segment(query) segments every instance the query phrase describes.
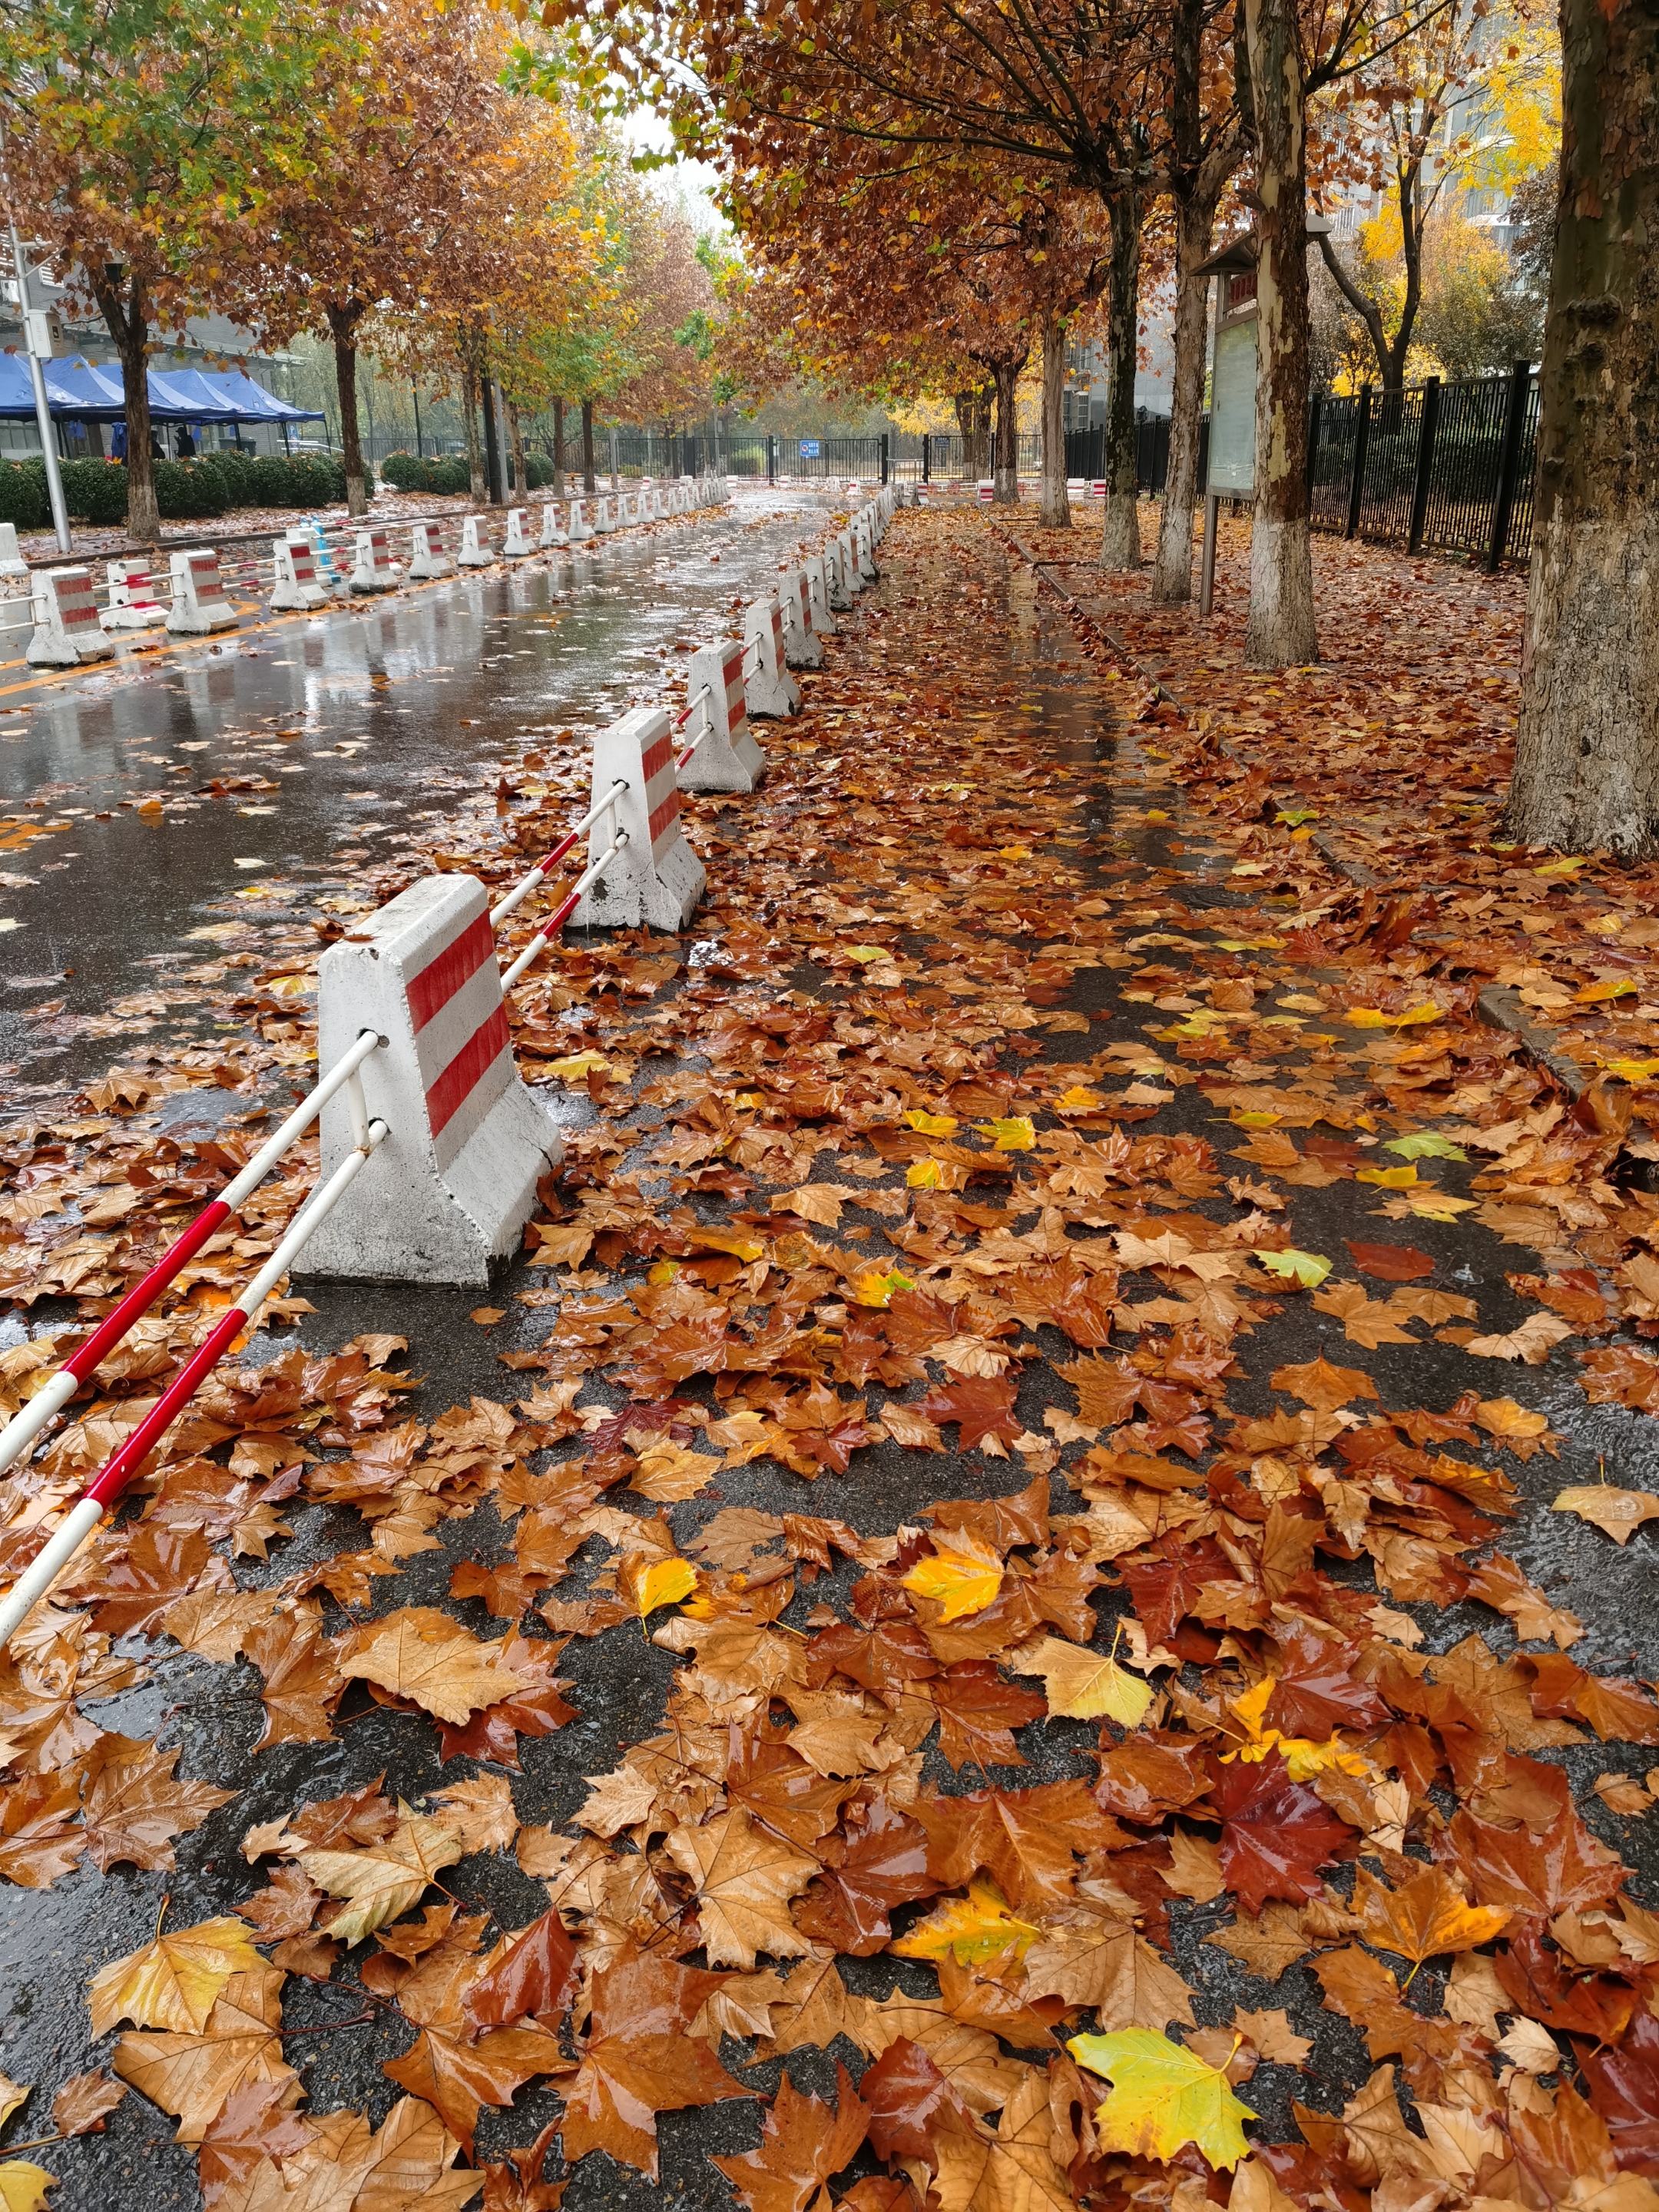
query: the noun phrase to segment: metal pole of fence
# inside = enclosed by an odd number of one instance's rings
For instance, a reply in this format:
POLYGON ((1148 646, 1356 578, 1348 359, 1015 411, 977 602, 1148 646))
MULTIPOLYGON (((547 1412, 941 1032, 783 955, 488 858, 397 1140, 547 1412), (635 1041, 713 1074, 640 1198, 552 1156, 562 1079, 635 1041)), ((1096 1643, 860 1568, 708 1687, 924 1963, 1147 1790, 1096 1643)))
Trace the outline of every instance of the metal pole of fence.
POLYGON ((1310 397, 1305 471, 1306 487, 1310 495, 1314 489, 1316 477, 1316 460, 1320 432, 1323 394, 1316 389, 1310 397))
POLYGON ((1530 389, 1532 369, 1529 361, 1516 360, 1510 378, 1491 533, 1485 566, 1487 573, 1497 573, 1506 552, 1516 495, 1522 436, 1530 389))
POLYGON ((3 179, 18 306, 18 318, 25 345, 57 550, 65 556, 72 551, 72 540, 42 362, 51 357, 51 336, 45 311, 30 309, 27 263, 15 221, 11 216, 10 182, 3 166, 5 141, 0 133, 0 178, 3 179))
POLYGON ((769 486, 775 484, 775 441, 774 434, 768 433, 766 439, 766 460, 767 479, 769 486))
POLYGON ((1356 416, 1354 445, 1347 517, 1345 536, 1351 540, 1358 535, 1363 497, 1364 472, 1372 405, 1372 388, 1368 381, 1361 388, 1356 416))
POLYGON ((931 457, 929 434, 923 433, 921 439, 921 481, 925 483, 931 483, 930 466, 931 457))
POLYGON ((888 434, 883 433, 879 440, 879 479, 882 485, 885 486, 889 480, 889 465, 890 441, 888 434))
POLYGON ((1414 555, 1420 550, 1426 523, 1426 516, 1441 393, 1441 380, 1437 375, 1428 378, 1423 389, 1419 428, 1408 534, 1408 552, 1414 555))

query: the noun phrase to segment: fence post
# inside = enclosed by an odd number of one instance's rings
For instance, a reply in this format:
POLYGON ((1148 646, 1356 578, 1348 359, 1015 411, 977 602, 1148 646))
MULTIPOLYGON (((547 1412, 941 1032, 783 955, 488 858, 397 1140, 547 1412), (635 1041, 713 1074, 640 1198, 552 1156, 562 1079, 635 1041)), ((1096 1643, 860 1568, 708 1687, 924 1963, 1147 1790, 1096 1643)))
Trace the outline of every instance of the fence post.
POLYGON ((930 439, 928 434, 923 433, 921 439, 921 481, 925 483, 931 482, 930 471, 930 439))
POLYGON ((1489 547, 1485 565, 1487 574, 1498 572, 1506 551, 1516 494, 1521 441, 1530 389, 1532 371, 1529 361, 1516 360, 1510 373, 1489 547))
POLYGON ((1425 530, 1441 393, 1441 379, 1431 375, 1424 386, 1408 536, 1408 553, 1414 555, 1420 551, 1425 530))
POLYGON ((1363 496, 1364 471, 1371 412, 1372 388, 1367 381, 1361 388, 1356 416, 1355 434, 1346 537, 1352 540, 1358 535, 1363 496))
POLYGON ((883 433, 879 440, 879 479, 882 485, 885 486, 889 480, 890 441, 888 434, 883 433))
POLYGON ((1310 397, 1305 467, 1305 483, 1310 495, 1316 482, 1316 463, 1320 435, 1322 400, 1322 392, 1316 388, 1310 397))

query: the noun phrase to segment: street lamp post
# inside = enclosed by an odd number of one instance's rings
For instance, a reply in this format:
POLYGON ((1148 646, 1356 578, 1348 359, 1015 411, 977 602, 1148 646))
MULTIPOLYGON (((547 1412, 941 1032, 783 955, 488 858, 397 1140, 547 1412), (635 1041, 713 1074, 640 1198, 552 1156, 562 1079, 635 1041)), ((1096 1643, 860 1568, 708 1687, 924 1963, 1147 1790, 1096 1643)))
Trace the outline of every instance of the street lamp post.
MULTIPOLYGON (((24 337, 58 551, 67 556, 73 548, 42 363, 52 357, 50 330, 46 311, 30 309, 27 264, 11 209, 9 173, 3 173, 20 320, 24 337)), ((0 161, 3 161, 4 138, 0 136, 0 161)))

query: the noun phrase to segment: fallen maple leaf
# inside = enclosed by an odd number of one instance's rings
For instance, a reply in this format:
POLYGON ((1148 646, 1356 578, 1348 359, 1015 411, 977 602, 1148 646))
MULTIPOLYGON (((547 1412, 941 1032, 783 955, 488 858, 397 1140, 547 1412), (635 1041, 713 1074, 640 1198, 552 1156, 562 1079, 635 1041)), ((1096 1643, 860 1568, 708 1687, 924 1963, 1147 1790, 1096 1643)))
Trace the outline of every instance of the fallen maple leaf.
POLYGON ((56 2185, 57 2178, 29 2160, 9 2160, 0 2164, 0 2212, 50 2212, 46 2190, 56 2185))
POLYGON ((889 1948, 898 1955, 935 1960, 949 1953, 963 1966, 981 1963, 1012 1949, 1018 1957, 1041 1933, 1040 1926, 1013 1915, 997 1885, 983 1876, 975 1876, 963 1896, 945 1899, 889 1948))
POLYGON ((1084 2034, 1069 2039, 1066 2047, 1080 2065, 1114 2085, 1095 2115, 1102 2148, 1168 2161, 1188 2142, 1194 2142, 1212 2168, 1232 2168, 1249 2153, 1241 2122, 1258 2116, 1233 2094, 1224 2069, 1208 2065, 1194 2052, 1161 2035, 1141 2028, 1101 2035, 1084 2034))
POLYGON ((1354 1831, 1334 1816, 1308 1784, 1292 1780, 1285 1759, 1275 1747, 1258 1763, 1214 1764, 1211 1802, 1224 1822, 1220 1847, 1223 1875, 1248 1911, 1257 1915, 1270 1898, 1298 1903, 1316 1894, 1322 1886, 1318 1870, 1355 1841, 1354 1831))
POLYGON ((1154 1696, 1151 1686, 1108 1656, 1103 1657, 1050 1636, 1023 1647, 1005 1662, 1018 1673, 1042 1676, 1050 1714, 1073 1719, 1109 1718, 1127 1728, 1138 1727, 1154 1696))
POLYGON ((1344 1240, 1356 1266, 1364 1273, 1385 1281, 1401 1283, 1414 1281, 1434 1273, 1437 1263, 1431 1256, 1412 1246, 1344 1240))
POLYGON ((1004 1569, 1000 1557, 988 1547, 962 1533, 948 1546, 936 1538, 933 1553, 920 1560, 902 1579, 905 1587, 940 1604, 939 1620, 944 1623, 979 1613, 994 1601, 1002 1584, 1004 1569))
POLYGON ((934 2135, 938 2168, 928 2201, 944 2212, 1072 2212, 1076 2198, 1053 2153, 1054 2131, 1047 2075, 1029 2069, 1000 2112, 995 2134, 978 2125, 952 2124, 948 2113, 934 2135))
POLYGON ((201 2033, 219 1995, 234 1974, 258 1969, 264 1965, 245 1924, 240 1918, 221 1917, 160 1936, 143 1948, 101 1969, 90 1984, 88 2000, 94 2036, 101 2037, 124 2019, 137 2027, 201 2033))
POLYGON ((1646 1492, 1600 1484, 1569 1486, 1558 1492, 1552 1504, 1551 1510, 1571 1513, 1601 1528, 1622 1547, 1635 1530, 1649 1520, 1659 1516, 1659 1496, 1646 1492))
POLYGON ((835 2107, 798 2092, 785 2074, 776 2100, 764 2117, 762 2142, 757 2148, 743 2154, 714 2157, 711 2162, 725 2173, 749 2212, 803 2212, 816 2191, 849 2163, 867 2134, 870 2115, 843 2066, 836 2063, 837 2098, 835 2107))
POLYGON ((743 1811, 731 1808, 701 1826, 679 1826, 668 1836, 664 1850, 694 1883, 704 1946, 711 1965, 731 1965, 752 1972, 758 1950, 780 1957, 804 1956, 811 1947, 789 1919, 787 1900, 800 1892, 818 1871, 817 1862, 793 1850, 751 1821, 743 1811))
POLYGON ((657 2114, 754 2094, 725 2073, 707 2041, 686 2033, 701 2008, 724 1979, 719 1974, 688 1969, 662 1957, 632 1954, 593 1974, 591 1990, 590 2036, 577 2075, 561 2084, 565 2104, 561 2131, 568 2164, 600 2148, 654 2180, 658 2179, 657 2114))
POLYGON ((127 2093, 124 2086, 112 2081, 101 2068, 72 2077, 64 2084, 53 2100, 52 2121, 60 2136, 72 2137, 88 2133, 104 2133, 106 2116, 118 2106, 127 2093))
POLYGON ((1292 1395, 1320 1413, 1330 1413, 1357 1398, 1376 1399, 1378 1395, 1375 1382, 1366 1372, 1331 1364, 1321 1354, 1314 1361, 1277 1368, 1269 1377, 1270 1387, 1292 1395))
POLYGON ((502 1663, 501 1646, 483 1644, 434 1607, 404 1607, 387 1617, 353 1654, 338 1663, 342 1675, 364 1677, 452 1724, 463 1724, 476 1710, 497 1703, 517 1686, 512 1670, 502 1663))
POLYGON ((430 1793, 433 1802, 443 1808, 434 1815, 440 1826, 453 1832, 466 1852, 510 1850, 520 1826, 509 1784, 504 1777, 479 1776, 430 1793))
POLYGON ((172 1869, 176 1863, 170 1845, 173 1838, 199 1827, 211 1812, 237 1794, 200 1781, 178 1781, 173 1771, 181 1753, 178 1748, 160 1754, 152 1743, 107 1732, 100 1735, 83 1762, 82 1798, 88 1855, 101 1872, 125 1860, 146 1870, 172 1869))
POLYGON ((684 1559, 635 1552, 625 1553, 616 1568, 617 1595, 641 1621, 660 1607, 678 1603, 696 1589, 696 1569, 684 1559))
POLYGON ((179 2120, 178 2141, 197 2144, 234 2091, 251 2084, 293 2079, 283 2053, 281 1990, 286 1977, 279 1968, 261 1965, 258 1969, 234 1976, 216 1999, 203 2033, 126 2033, 118 2039, 112 2063, 120 2077, 179 2120))
POLYGON ((350 1947, 416 1904, 438 1872, 463 1856, 461 1839, 434 1820, 415 1813, 400 1801, 398 1824, 391 1838, 356 1850, 319 1849, 298 1852, 299 1862, 311 1880, 346 1906, 328 1923, 326 1932, 350 1947))
POLYGON ((1357 1870, 1352 1909, 1359 1915, 1366 1941, 1419 1965, 1431 1957, 1469 1950, 1498 1936, 1513 1917, 1508 1910, 1470 1905, 1441 1866, 1430 1866, 1391 1891, 1361 1867, 1357 1870))

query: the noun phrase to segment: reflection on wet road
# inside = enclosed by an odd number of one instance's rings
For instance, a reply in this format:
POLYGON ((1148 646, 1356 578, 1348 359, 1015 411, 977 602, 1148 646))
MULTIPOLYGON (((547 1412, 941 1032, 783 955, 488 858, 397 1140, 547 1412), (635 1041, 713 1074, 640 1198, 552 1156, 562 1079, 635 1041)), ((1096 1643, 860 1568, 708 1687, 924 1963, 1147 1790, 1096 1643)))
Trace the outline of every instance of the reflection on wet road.
POLYGON ((204 955, 191 938, 278 915, 288 927, 314 898, 352 893, 360 866, 452 812, 457 797, 492 780, 508 740, 598 724, 659 693, 686 646, 735 628, 740 609, 799 547, 820 537, 829 511, 823 499, 761 491, 742 494, 730 507, 614 541, 587 559, 550 561, 422 588, 392 600, 294 621, 42 688, 0 711, 0 1070, 13 1096, 47 1101, 108 1062, 130 1018, 122 1001, 204 955))

